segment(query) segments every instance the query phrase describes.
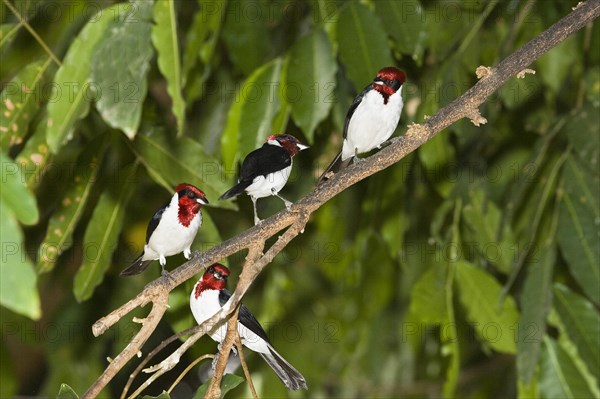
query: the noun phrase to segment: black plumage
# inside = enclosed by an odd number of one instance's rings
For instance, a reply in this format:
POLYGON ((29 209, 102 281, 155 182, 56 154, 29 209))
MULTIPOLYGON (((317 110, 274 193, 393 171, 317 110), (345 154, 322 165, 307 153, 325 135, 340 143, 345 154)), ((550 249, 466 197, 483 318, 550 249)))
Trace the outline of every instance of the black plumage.
POLYGON ((242 164, 237 184, 220 196, 219 200, 229 199, 243 193, 246 188, 251 185, 256 177, 261 176, 265 176, 282 170, 291 165, 292 161, 291 155, 282 147, 266 143, 261 147, 253 151, 247 155, 242 164))
MULTIPOLYGON (((238 315, 238 322, 261 338, 267 342, 270 353, 266 353, 258 352, 261 357, 267 362, 286 387, 291 390, 308 389, 306 382, 302 374, 283 358, 273 347, 266 333, 258 321, 243 303, 240 307, 238 315)), ((224 289, 219 292, 219 302, 222 308, 232 295, 228 290, 224 289)))

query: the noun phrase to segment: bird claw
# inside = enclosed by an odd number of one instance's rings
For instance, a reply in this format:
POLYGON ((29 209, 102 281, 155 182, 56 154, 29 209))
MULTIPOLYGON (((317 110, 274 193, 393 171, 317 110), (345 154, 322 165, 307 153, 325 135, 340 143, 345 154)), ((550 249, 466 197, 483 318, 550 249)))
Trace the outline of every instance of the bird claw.
POLYGON ((379 150, 388 146, 393 142, 391 141, 393 140, 389 139, 384 142, 378 145, 377 148, 379 150))
POLYGON ((263 222, 262 221, 260 218, 256 217, 254 219, 254 225, 259 225, 263 222))
POLYGON ((167 271, 164 267, 161 272, 161 276, 166 278, 167 279, 171 282, 175 282, 175 280, 169 271, 167 271))
POLYGON ((192 259, 191 258, 191 251, 188 247, 188 249, 185 249, 183 252, 184 257, 188 260, 192 259))
MULTIPOLYGON (((218 346, 218 350, 214 357, 213 358, 211 366, 213 371, 217 370, 216 369, 216 366, 221 355, 222 347, 222 343, 219 343, 218 346)), ((231 351, 235 357, 236 356, 238 355, 237 348, 234 346, 232 346, 231 351)))

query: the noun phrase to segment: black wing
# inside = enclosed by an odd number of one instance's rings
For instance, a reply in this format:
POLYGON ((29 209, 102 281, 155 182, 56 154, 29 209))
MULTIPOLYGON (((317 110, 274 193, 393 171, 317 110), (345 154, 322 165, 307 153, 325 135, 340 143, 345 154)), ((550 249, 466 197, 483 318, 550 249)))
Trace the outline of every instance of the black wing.
POLYGON ((291 165, 292 159, 288 152, 281 147, 266 143, 260 148, 247 155, 242 164, 240 172, 240 181, 252 181, 258 176, 266 176, 271 173, 277 172, 291 165))
POLYGON ((162 216, 162 215, 170 203, 166 203, 156 211, 154 215, 150 221, 147 228, 146 237, 146 244, 148 243, 151 236, 154 231, 158 225, 162 216))
POLYGON ((372 90, 372 84, 369 84, 365 89, 356 96, 347 113, 343 132, 343 138, 344 140, 347 136, 347 132, 349 123, 353 114, 358 106, 361 102, 366 93, 372 90))
MULTIPOLYGON (((260 324, 247 307, 242 304, 240 308, 238 316, 238 320, 242 325, 250 330, 270 344, 271 343, 266 333, 260 324)), ((219 294, 219 302, 222 308, 232 295, 233 294, 227 290, 221 290, 219 294)))

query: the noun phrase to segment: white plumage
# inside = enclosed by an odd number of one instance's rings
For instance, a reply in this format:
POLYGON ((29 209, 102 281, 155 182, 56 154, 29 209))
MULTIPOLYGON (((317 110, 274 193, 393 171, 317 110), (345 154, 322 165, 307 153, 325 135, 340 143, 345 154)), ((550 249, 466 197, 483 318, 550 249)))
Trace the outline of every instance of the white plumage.
POLYGON ((385 104, 383 95, 376 90, 371 90, 367 92, 354 112, 348 126, 347 135, 343 142, 342 155, 342 161, 352 158, 357 153, 362 153, 370 151, 389 139, 397 127, 403 105, 403 101, 400 87, 395 93, 389 96, 387 104, 385 104))
POLYGON ((202 215, 199 211, 191 221, 188 227, 183 226, 180 222, 178 217, 179 207, 179 196, 175 192, 169 204, 163 213, 159 223, 153 232, 148 243, 145 245, 142 260, 153 260, 160 259, 161 265, 166 263, 165 257, 175 255, 183 251, 185 257, 189 259, 191 254, 191 246, 197 233, 198 229, 202 223, 202 215))

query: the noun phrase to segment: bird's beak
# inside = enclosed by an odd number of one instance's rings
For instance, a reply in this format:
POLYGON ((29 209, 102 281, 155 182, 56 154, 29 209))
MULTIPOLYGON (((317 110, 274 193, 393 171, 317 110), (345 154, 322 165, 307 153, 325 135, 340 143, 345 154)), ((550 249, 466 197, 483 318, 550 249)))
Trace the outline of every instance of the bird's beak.
POLYGON ((377 80, 376 80, 375 79, 374 83, 382 86, 385 84, 381 81, 377 80))
POLYGON ((197 202, 203 205, 205 205, 209 204, 209 201, 205 198, 197 198, 197 202))
POLYGON ((298 143, 299 144, 296 144, 299 149, 302 150, 309 148, 309 146, 298 143))

